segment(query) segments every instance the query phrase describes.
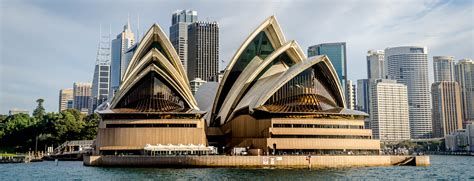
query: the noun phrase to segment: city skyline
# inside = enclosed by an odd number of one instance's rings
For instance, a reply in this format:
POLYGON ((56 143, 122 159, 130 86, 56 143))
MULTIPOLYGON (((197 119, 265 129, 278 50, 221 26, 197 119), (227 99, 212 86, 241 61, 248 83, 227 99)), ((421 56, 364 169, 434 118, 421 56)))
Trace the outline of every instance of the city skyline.
MULTIPOLYGON (((440 55, 454 55, 457 61, 463 58, 473 58, 474 50, 473 42, 465 41, 473 38, 472 16, 464 16, 473 12, 473 4, 468 1, 450 2, 446 1, 414 2, 403 2, 391 5, 386 2, 367 1, 363 3, 352 3, 348 2, 338 6, 329 2, 310 2, 292 3, 288 1, 273 3, 263 1, 254 3, 236 2, 230 3, 214 2, 217 8, 212 11, 206 10, 206 6, 198 3, 191 4, 171 3, 165 8, 160 7, 160 2, 149 2, 133 4, 125 8, 126 3, 122 1, 113 5, 103 2, 94 3, 92 8, 84 10, 92 4, 83 1, 65 3, 51 2, 18 2, 2 2, 1 51, 0 113, 6 114, 9 109, 16 108, 31 110, 36 106, 34 99, 44 98, 47 112, 58 110, 57 91, 70 86, 74 82, 90 82, 94 67, 100 23, 106 28, 110 22, 112 35, 117 34, 127 19, 127 12, 131 13, 132 28, 136 30, 136 16, 139 12, 142 17, 149 17, 140 19, 141 36, 146 28, 155 22, 164 27, 170 26, 169 17, 176 9, 190 9, 198 11, 203 19, 207 18, 218 21, 221 31, 220 52, 221 56, 220 70, 226 66, 233 54, 232 50, 239 46, 246 35, 237 32, 249 31, 256 26, 258 21, 247 21, 248 18, 264 20, 268 15, 276 14, 281 24, 287 27, 285 31, 289 39, 303 40, 299 43, 304 50, 311 45, 330 42, 347 41, 348 79, 355 81, 366 77, 366 50, 407 45, 424 45, 430 50, 428 57, 430 69, 428 72, 432 72, 432 57, 440 55), (318 13, 327 13, 327 11, 334 13, 326 19, 313 23, 300 23, 308 16, 318 13), (377 15, 360 13, 365 9, 376 9, 377 15), (230 8, 242 12, 237 15, 226 15, 230 8), (304 7, 311 8, 317 7, 317 11, 294 11, 304 7), (264 6, 264 10, 255 14, 255 7, 264 6), (25 49, 31 49, 31 54, 19 53, 25 49), (32 12, 26 15, 18 13, 25 11, 32 12), (383 12, 389 8, 396 10, 383 12), (291 21, 300 17, 301 21, 291 21), (77 34, 82 38, 71 36, 77 34), (91 17, 102 17, 96 19, 91 17)), ((430 83, 433 83, 433 74, 429 73, 430 83)))

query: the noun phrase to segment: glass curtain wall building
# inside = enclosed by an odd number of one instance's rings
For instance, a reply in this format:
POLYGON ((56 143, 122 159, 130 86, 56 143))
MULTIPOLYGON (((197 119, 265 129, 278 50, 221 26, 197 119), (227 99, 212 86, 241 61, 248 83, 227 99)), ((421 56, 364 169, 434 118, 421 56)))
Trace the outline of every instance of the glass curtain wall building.
POLYGON ((308 57, 310 57, 318 55, 327 55, 337 73, 339 80, 345 95, 348 95, 346 86, 348 78, 347 77, 347 62, 346 47, 346 43, 344 42, 338 42, 336 43, 325 43, 312 46, 308 48, 308 57))

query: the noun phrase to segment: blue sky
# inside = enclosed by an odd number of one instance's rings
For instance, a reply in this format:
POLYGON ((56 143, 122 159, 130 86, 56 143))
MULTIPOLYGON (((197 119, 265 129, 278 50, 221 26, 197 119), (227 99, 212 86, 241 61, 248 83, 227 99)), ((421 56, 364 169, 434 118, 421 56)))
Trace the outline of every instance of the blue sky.
POLYGON ((97 51, 100 23, 107 33, 110 25, 112 36, 118 35, 130 14, 133 32, 137 30, 137 15, 140 14, 140 32, 145 32, 153 23, 157 23, 165 30, 169 29, 172 12, 178 9, 190 9, 198 11, 199 20, 217 20, 220 26, 220 59, 225 62, 220 68, 224 68, 235 51, 254 28, 270 15, 276 15, 288 40, 296 40, 305 51, 311 45, 327 42, 347 41, 348 77, 352 80, 366 78, 366 50, 408 45, 422 45, 428 47, 430 69, 429 74, 432 82, 432 56, 443 55, 453 55, 456 59, 467 58, 474 58, 474 2, 469 0, 451 1, 425 0, 407 0, 391 1, 369 0, 336 0, 318 1, 314 0, 244 1, 153 1, 149 0, 129 1, 120 0, 112 1, 80 0, 76 1, 54 0, 0 1, 0 114, 7 114, 10 108, 26 109, 31 112, 36 105, 35 99, 44 98, 47 111, 57 111, 59 89, 72 87, 73 82, 91 81, 97 51))

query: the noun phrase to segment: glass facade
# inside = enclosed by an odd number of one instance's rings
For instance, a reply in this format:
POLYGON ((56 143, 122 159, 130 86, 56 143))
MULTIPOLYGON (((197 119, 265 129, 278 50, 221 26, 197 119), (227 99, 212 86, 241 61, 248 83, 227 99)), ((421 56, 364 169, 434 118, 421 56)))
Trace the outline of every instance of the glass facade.
POLYGON ((327 55, 337 73, 340 83, 340 84, 344 91, 343 93, 346 94, 345 89, 346 91, 347 71, 346 49, 346 45, 345 41, 340 43, 331 43, 321 44, 309 47, 308 50, 308 56, 327 55))
POLYGON ((222 106, 223 102, 229 91, 232 88, 233 84, 237 79, 245 68, 255 56, 259 56, 260 58, 264 59, 276 49, 273 47, 265 32, 262 31, 257 35, 245 49, 240 56, 230 71, 225 81, 217 102, 216 106, 216 113, 220 112, 218 109, 222 106))

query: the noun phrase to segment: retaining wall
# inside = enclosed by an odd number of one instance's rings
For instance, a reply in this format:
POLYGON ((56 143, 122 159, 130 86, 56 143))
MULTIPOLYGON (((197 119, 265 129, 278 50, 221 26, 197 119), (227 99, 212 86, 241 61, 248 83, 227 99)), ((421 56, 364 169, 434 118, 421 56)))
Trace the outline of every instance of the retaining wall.
MULTIPOLYGON (((171 157, 141 156, 84 156, 84 165, 91 166, 106 166, 139 167, 270 167, 293 168, 320 168, 353 167, 376 166, 389 166, 394 165, 403 161, 412 156, 390 156, 386 155, 374 156, 312 156, 309 162, 306 156, 220 156, 175 156, 171 157)), ((429 156, 416 156, 415 161, 417 166, 429 166, 429 156)))

